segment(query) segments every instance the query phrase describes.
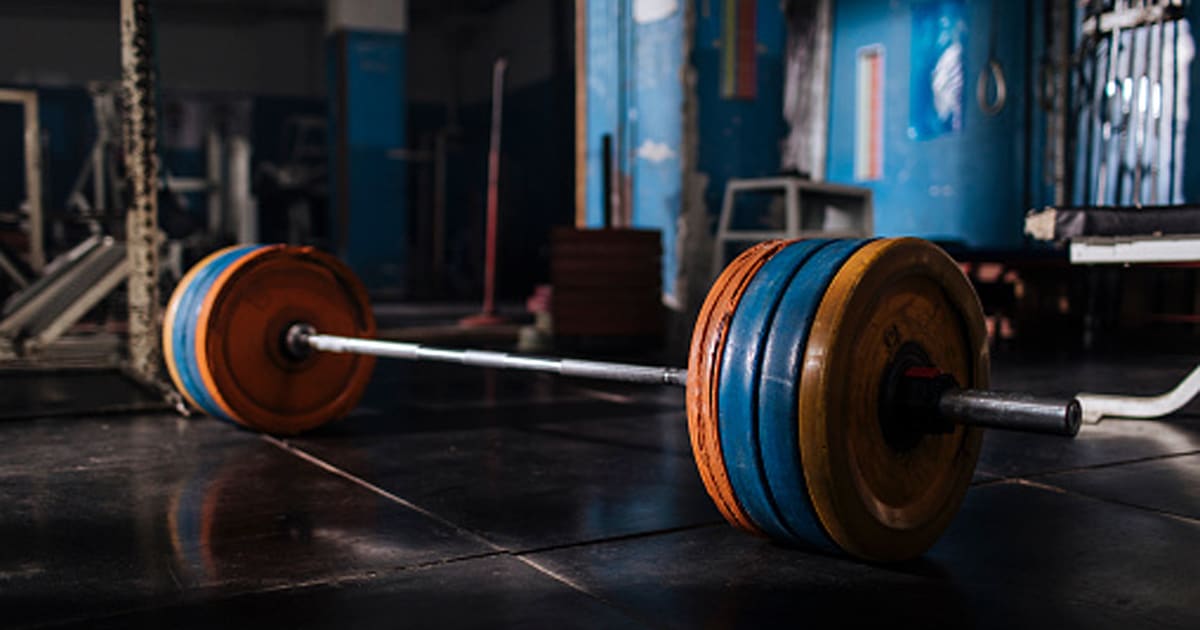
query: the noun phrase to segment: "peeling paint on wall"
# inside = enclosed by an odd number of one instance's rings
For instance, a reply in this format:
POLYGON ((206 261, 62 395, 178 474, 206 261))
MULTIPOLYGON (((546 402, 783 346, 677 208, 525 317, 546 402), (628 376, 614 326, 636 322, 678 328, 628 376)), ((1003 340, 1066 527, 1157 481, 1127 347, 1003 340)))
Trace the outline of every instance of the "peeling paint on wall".
POLYGON ((679 155, 683 140, 683 88, 681 76, 686 59, 684 52, 684 6, 677 0, 589 0, 587 6, 587 161, 587 217, 589 226, 603 225, 601 138, 612 135, 617 170, 626 184, 621 187, 622 213, 634 227, 662 230, 664 251, 663 282, 664 299, 674 304, 678 266, 677 225, 682 205, 683 172, 679 155))
POLYGON ((651 162, 658 163, 677 157, 677 152, 665 143, 647 139, 637 148, 637 156, 642 159, 647 160, 651 162))
POLYGON ((634 20, 640 24, 645 24, 661 20, 671 16, 677 12, 679 8, 678 0, 635 0, 633 8, 634 20))
POLYGON ((786 0, 784 14, 786 20, 787 34, 784 74, 783 112, 788 126, 781 157, 783 170, 808 174, 813 180, 822 181, 825 177, 826 144, 830 81, 832 13, 831 0, 786 0))

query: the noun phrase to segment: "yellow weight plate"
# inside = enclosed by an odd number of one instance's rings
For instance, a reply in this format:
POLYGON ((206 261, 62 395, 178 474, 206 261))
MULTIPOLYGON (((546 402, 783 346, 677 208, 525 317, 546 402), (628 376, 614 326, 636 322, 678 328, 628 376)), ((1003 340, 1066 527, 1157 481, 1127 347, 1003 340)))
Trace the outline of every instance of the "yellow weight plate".
POLYGON ((955 262, 937 246, 917 238, 877 240, 863 247, 843 265, 824 294, 807 341, 798 397, 801 458, 811 499, 823 527, 839 546, 854 556, 874 561, 895 561, 915 557, 927 549, 950 523, 966 492, 980 450, 982 430, 958 426, 952 433, 919 436, 914 443, 899 446, 885 439, 879 415, 880 389, 885 373, 901 347, 919 346, 937 369, 954 375, 961 387, 987 387, 989 362, 983 313, 975 292, 955 262))

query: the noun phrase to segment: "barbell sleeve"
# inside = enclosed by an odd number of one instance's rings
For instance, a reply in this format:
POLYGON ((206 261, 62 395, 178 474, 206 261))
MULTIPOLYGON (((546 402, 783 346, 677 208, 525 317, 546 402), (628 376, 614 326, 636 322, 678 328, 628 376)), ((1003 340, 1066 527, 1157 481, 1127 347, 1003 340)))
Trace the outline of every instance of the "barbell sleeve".
POLYGON ((938 413, 945 419, 959 424, 1072 437, 1079 432, 1082 415, 1079 401, 1074 399, 1066 401, 1032 396, 1027 394, 982 390, 971 390, 951 389, 941 394, 937 404, 938 413))

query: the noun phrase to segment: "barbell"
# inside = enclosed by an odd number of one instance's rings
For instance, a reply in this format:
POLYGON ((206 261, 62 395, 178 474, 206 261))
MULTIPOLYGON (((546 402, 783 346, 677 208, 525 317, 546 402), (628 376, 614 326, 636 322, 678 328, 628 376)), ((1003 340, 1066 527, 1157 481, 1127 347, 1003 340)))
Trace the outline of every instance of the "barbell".
POLYGON ((918 556, 936 540, 958 510, 974 471, 984 427, 1074 436, 1081 426, 1079 402, 988 391, 989 359, 983 312, 973 288, 954 261, 938 247, 918 238, 768 241, 747 249, 724 270, 709 291, 695 325, 686 369, 530 356, 482 350, 462 350, 374 340, 375 323, 365 289, 345 264, 312 248, 280 245, 235 246, 215 252, 190 269, 173 292, 165 313, 162 335, 165 361, 175 386, 193 407, 248 428, 275 434, 297 434, 346 415, 360 400, 377 357, 558 373, 569 376, 686 387, 686 408, 693 455, 704 487, 726 520, 740 529, 783 543, 839 550, 870 561, 896 561, 918 556))

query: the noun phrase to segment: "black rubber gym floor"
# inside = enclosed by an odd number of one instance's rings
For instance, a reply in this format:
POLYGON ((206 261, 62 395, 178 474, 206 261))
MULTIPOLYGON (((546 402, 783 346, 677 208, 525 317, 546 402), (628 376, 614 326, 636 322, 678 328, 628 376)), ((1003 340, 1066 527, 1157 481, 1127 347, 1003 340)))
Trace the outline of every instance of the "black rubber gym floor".
MULTIPOLYGON (((350 419, 300 438, 283 440, 260 436, 214 420, 155 413, 13 418, 0 423, 0 619, 4 626, 291 627, 596 627, 703 628, 796 626, 1200 627, 1200 404, 1162 422, 1112 421, 1085 427, 1077 440, 989 432, 973 487, 951 528, 922 560, 898 566, 876 566, 754 539, 725 525, 706 497, 692 462, 680 389, 634 387, 450 367, 380 364, 365 403, 350 419)), ((1171 386, 1193 366, 1189 358, 1173 356, 1028 362, 1001 356, 994 367, 994 386, 1049 394, 1100 391, 1156 392, 1171 386)), ((9 412, 45 395, 97 399, 97 409, 120 402, 119 385, 102 377, 0 375, 0 406, 9 412)))

